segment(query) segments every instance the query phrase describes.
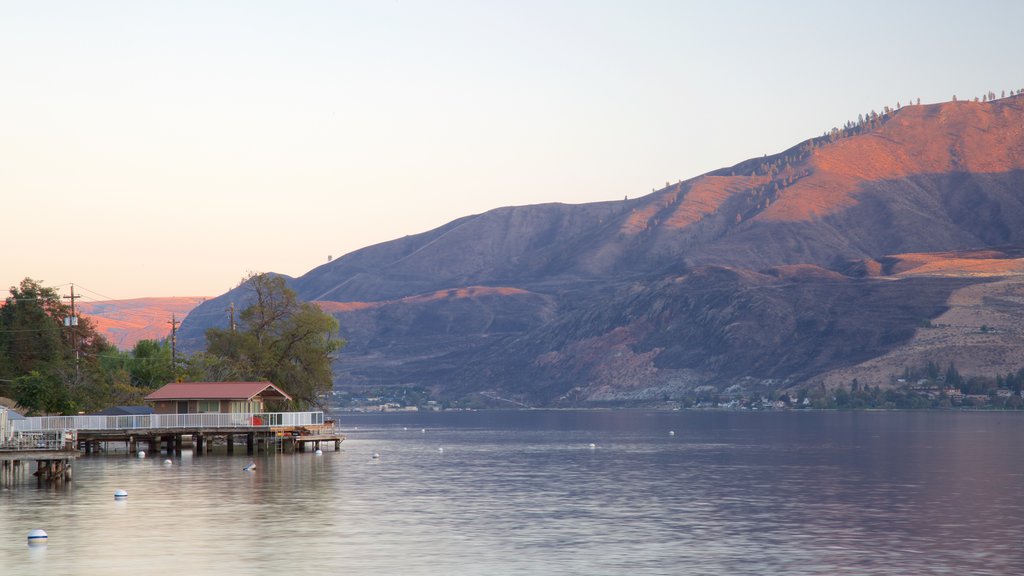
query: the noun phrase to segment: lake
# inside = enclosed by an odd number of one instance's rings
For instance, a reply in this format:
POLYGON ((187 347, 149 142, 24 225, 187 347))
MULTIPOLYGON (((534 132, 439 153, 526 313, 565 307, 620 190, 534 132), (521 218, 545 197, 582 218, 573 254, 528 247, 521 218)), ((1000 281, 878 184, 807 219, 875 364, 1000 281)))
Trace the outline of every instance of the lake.
POLYGON ((450 575, 901 574, 1024 574, 1024 414, 968 412, 773 412, 516 411, 337 415, 348 438, 337 452, 257 456, 255 472, 242 471, 250 456, 170 457, 133 458, 126 455, 88 456, 76 461, 72 485, 62 488, 39 488, 29 479, 0 491, 0 574, 206 575, 245 574, 450 575), (26 534, 36 527, 49 532, 48 546, 28 548, 26 534), (128 490, 127 501, 114 502, 116 489, 128 490))

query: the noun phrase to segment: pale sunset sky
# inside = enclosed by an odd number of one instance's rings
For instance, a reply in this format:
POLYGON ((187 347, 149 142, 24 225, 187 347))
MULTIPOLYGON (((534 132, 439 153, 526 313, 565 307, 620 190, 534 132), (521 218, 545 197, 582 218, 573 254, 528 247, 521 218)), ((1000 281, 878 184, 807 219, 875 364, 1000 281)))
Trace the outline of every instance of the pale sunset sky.
POLYGON ((88 299, 220 295, 252 270, 297 275, 361 247, 432 229, 456 218, 503 206, 553 202, 580 203, 642 196, 656 187, 781 150, 872 110, 916 100, 930 103, 1024 88, 1020 26, 1024 19, 1024 2, 872 1, 829 2, 549 1, 136 1, 0 1, 0 192, 2 199, 0 282, 4 291, 29 276, 49 286, 80 285, 88 299))

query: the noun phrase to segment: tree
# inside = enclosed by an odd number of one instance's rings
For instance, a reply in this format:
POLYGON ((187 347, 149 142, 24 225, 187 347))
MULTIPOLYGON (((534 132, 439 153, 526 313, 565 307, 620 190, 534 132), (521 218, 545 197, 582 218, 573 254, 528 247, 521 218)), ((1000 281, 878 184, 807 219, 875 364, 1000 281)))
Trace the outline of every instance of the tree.
MULTIPOLYGON (((299 301, 294 291, 288 288, 283 277, 264 274, 252 274, 241 282, 252 291, 253 303, 240 313, 240 331, 212 329, 206 331, 207 353, 226 363, 218 367, 245 378, 267 380, 286 391, 300 407, 320 404, 321 395, 332 388, 331 356, 345 345, 344 340, 337 338, 338 322, 313 304, 299 301)), ((215 360, 210 366, 219 366, 215 360)))
POLYGON ((960 388, 963 382, 962 378, 952 361, 951 361, 946 371, 944 379, 946 387, 960 388))
POLYGON ((26 277, 17 287, 11 287, 10 294, 0 312, 0 379, 13 382, 13 397, 24 397, 30 404, 24 405, 38 411, 74 412, 79 408, 101 407, 106 401, 103 391, 106 378, 100 366, 100 359, 106 354, 116 351, 97 331, 88 318, 77 318, 77 325, 65 326, 65 319, 71 317, 71 311, 55 289, 43 286, 36 281, 26 277), (39 391, 34 392, 26 387, 42 387, 39 391))
POLYGON ((14 379, 13 394, 14 400, 21 406, 27 409, 29 414, 42 413, 71 413, 74 409, 74 405, 66 388, 56 377, 33 370, 27 374, 14 379))
POLYGON ((10 287, 10 294, 0 312, 0 378, 11 380, 35 370, 45 371, 63 361, 66 350, 62 341, 63 318, 70 315, 68 307, 62 303, 60 296, 53 288, 47 288, 27 277, 16 287, 10 287))
POLYGON ((171 345, 167 341, 139 340, 131 351, 131 362, 127 369, 130 375, 130 384, 135 387, 152 390, 175 380, 175 372, 173 364, 171 345))
POLYGON ((123 372, 126 384, 148 392, 175 380, 171 346, 167 341, 145 340, 139 340, 131 351, 119 351, 115 350, 103 355, 101 361, 102 370, 109 375, 118 372, 123 372))

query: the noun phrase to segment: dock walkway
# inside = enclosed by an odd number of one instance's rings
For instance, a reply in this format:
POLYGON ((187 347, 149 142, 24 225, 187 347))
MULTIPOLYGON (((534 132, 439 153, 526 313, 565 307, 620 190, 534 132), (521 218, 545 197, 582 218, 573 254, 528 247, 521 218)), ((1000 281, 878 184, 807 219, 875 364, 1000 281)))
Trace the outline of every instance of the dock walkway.
POLYGON ((88 454, 99 450, 110 442, 124 443, 129 453, 133 454, 143 447, 152 455, 164 451, 181 455, 185 441, 190 439, 195 456, 208 453, 214 442, 222 442, 229 454, 234 452, 236 441, 245 443, 247 454, 259 451, 302 452, 308 444, 319 450, 321 444, 333 444, 336 451, 345 437, 335 430, 333 421, 325 419, 323 412, 278 412, 274 413, 230 413, 54 416, 32 417, 9 422, 14 438, 19 438, 20 445, 0 450, 0 459, 7 470, 7 462, 38 461, 45 474, 49 477, 70 478, 70 460, 83 452, 88 454), (45 454, 36 454, 37 438, 60 438, 60 446, 49 446, 45 454))
POLYGON ((76 434, 72 431, 61 430, 57 431, 14 432, 0 438, 0 485, 12 483, 27 471, 34 461, 37 469, 33 473, 38 482, 57 482, 71 479, 71 462, 81 454, 76 448, 76 434))

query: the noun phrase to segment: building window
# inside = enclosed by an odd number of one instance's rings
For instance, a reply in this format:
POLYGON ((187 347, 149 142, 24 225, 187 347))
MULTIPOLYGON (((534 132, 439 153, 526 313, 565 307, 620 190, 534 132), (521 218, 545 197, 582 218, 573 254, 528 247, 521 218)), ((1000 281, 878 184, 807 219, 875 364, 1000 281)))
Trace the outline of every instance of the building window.
POLYGON ((197 413, 215 413, 220 411, 220 402, 216 400, 199 400, 197 403, 197 413))
POLYGON ((258 402, 252 401, 231 401, 230 411, 233 413, 254 413, 261 412, 262 408, 258 402))

